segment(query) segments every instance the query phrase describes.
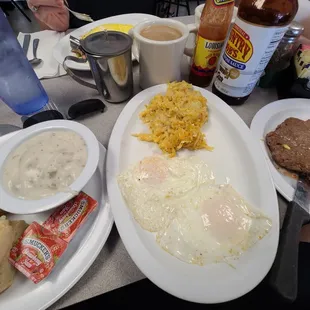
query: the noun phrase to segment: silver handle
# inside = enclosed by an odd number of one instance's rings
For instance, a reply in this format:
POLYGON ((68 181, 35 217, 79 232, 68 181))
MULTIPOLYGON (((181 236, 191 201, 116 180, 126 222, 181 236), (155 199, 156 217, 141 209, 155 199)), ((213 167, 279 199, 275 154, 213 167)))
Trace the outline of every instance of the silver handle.
POLYGON ((33 54, 34 58, 37 58, 37 51, 39 43, 39 39, 37 38, 38 39, 34 39, 33 42, 33 54))
POLYGON ((81 43, 79 39, 71 35, 70 35, 69 39, 70 43, 70 47, 73 49, 79 49, 81 45, 79 44, 81 43))
POLYGON ((75 75, 71 69, 66 65, 66 61, 69 60, 71 60, 80 63, 85 63, 86 61, 86 60, 72 56, 66 56, 63 62, 63 66, 65 70, 75 81, 84 86, 91 87, 89 88, 95 89, 100 93, 98 90, 96 85, 88 82, 82 79, 75 75))
POLYGON ((27 58, 27 54, 28 50, 31 37, 29 34, 25 34, 24 36, 23 47, 22 47, 24 52, 27 58))
MULTIPOLYGON (((190 24, 188 25, 187 25, 190 34, 193 33, 196 35, 197 35, 198 29, 196 25, 194 24, 190 24)), ((193 57, 194 53, 194 48, 185 48, 184 53, 186 56, 193 57)))

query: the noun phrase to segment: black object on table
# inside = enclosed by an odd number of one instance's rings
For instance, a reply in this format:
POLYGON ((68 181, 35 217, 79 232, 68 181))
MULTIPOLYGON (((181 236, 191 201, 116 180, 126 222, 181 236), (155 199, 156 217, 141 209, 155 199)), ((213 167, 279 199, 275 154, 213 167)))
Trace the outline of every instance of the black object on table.
MULTIPOLYGON (((69 5, 70 9, 77 12, 82 12, 91 16, 95 21, 98 20, 109 17, 122 14, 136 13, 153 14, 155 13, 155 0, 139 0, 131 1, 125 0, 111 1, 89 0, 67 0, 69 5)), ((78 28, 87 24, 87 22, 79 20, 74 16, 70 12, 69 28, 78 28)))
POLYGON ((72 105, 69 109, 68 112, 68 118, 72 120, 78 118, 87 114, 96 112, 98 111, 102 113, 104 112, 106 107, 104 103, 101 100, 97 99, 89 99, 77 103, 72 105))
POLYGON ((309 67, 309 61, 307 61, 306 53, 310 51, 302 43, 296 52, 294 57, 291 58, 290 64, 286 69, 280 72, 276 78, 276 87, 279 99, 292 98, 306 98, 310 99, 310 85, 309 78, 304 72, 305 68, 309 67))
POLYGON ((243 296, 233 301, 217 304, 201 304, 191 303, 177 298, 163 291, 147 279, 142 280, 98 296, 68 307, 63 310, 98 309, 103 309, 109 306, 132 306, 138 309, 154 307, 173 307, 173 309, 181 309, 179 307, 184 307, 184 309, 224 309, 231 310, 233 306, 237 309, 263 309, 268 306, 281 306, 281 310, 286 309, 309 309, 310 281, 310 243, 300 243, 299 248, 299 259, 298 296, 294 303, 288 303, 279 297, 268 285, 268 275, 255 289, 243 296))
POLYGON ((22 7, 17 3, 16 2, 15 0, 10 0, 10 1, 20 12, 28 21, 28 22, 32 22, 31 20, 24 11, 22 7))
POLYGON ((63 115, 58 111, 56 110, 46 110, 48 111, 43 111, 36 114, 26 119, 23 123, 23 128, 26 128, 36 124, 39 123, 46 121, 60 119, 64 119, 63 115))
POLYGON ((273 266, 270 272, 270 286, 284 298, 292 302, 296 299, 298 288, 298 263, 300 232, 303 225, 309 222, 310 216, 309 217, 310 197, 310 179, 306 176, 300 175, 297 184, 293 200, 289 202, 281 231, 277 253, 273 266))
MULTIPOLYGON (((70 120, 76 119, 81 117, 98 111, 102 113, 105 111, 106 106, 101 100, 97 99, 87 99, 89 100, 84 100, 74 104, 69 108, 67 113, 70 120)), ((26 128, 41 122, 53 120, 64 119, 66 118, 57 110, 47 110, 35 114, 27 118, 23 122, 23 128, 26 128)))

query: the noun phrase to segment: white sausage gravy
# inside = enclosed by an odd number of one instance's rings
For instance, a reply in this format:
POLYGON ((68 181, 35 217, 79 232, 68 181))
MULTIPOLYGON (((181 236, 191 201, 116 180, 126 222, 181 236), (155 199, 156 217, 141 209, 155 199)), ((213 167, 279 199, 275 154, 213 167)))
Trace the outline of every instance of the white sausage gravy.
POLYGON ((2 181, 7 190, 17 197, 23 199, 40 199, 44 197, 50 196, 62 191, 70 191, 69 186, 78 178, 85 166, 87 161, 87 148, 84 140, 81 136, 74 132, 69 130, 55 130, 53 131, 47 131, 32 137, 20 145, 13 151, 9 155, 4 165, 2 181))

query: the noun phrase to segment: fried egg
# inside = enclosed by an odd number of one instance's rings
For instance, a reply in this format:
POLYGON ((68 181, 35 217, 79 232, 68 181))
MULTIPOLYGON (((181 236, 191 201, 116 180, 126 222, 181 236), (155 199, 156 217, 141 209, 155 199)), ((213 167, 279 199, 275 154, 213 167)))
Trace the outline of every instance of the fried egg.
POLYGON ((196 156, 180 158, 179 157, 171 159, 160 155, 145 158, 138 163, 130 167, 118 176, 118 183, 124 198, 135 219, 144 229, 152 232, 156 232, 167 226, 174 217, 179 204, 179 200, 184 198, 191 191, 203 184, 214 184, 215 180, 212 172, 208 165, 196 156))
POLYGON ((122 173, 118 177, 118 183, 125 201, 135 219, 143 229, 154 233, 157 244, 165 251, 182 261, 191 264, 196 264, 202 266, 206 264, 223 262, 230 263, 252 247, 270 231, 272 225, 270 219, 258 209, 253 207, 229 184, 219 185, 215 183, 215 179, 212 171, 207 164, 196 156, 170 158, 155 155, 145 158, 122 173))
POLYGON ((208 263, 229 262, 229 260, 238 258, 242 253, 250 248, 267 234, 271 227, 271 220, 259 210, 254 208, 247 202, 235 191, 231 185, 211 186, 207 184, 203 184, 198 190, 192 193, 181 202, 174 217, 166 227, 157 233, 156 240, 161 247, 170 254, 187 263, 200 265, 204 265, 208 263))

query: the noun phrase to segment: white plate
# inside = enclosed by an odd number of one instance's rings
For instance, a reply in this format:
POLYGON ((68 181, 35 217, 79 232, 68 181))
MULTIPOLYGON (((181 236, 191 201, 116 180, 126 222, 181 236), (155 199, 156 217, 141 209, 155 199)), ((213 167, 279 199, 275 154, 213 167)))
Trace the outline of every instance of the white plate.
MULTIPOLYGON (((145 14, 141 14, 135 13, 133 14, 126 14, 114 16, 106 18, 90 23, 71 32, 62 38, 55 46, 53 50, 53 55, 56 60, 62 65, 64 60, 66 56, 70 55, 73 56, 77 56, 71 52, 69 37, 71 35, 79 39, 81 36, 95 27, 104 24, 111 23, 130 24, 135 25, 143 21, 159 19, 159 17, 153 15, 145 14)), ((73 61, 66 61, 69 68, 77 70, 81 70, 86 71, 90 70, 89 63, 77 63, 73 61)))
MULTIPOLYGON (((100 158, 98 167, 95 173, 91 179, 83 189, 89 195, 98 201, 98 206, 77 233, 70 243, 66 251, 57 264, 48 278, 37 284, 33 283, 23 275, 17 271, 13 285, 0 295, 0 309, 13 310, 21 309, 38 310, 43 310, 50 306, 66 293, 84 274, 89 268, 100 252, 108 237, 113 224, 113 218, 110 205, 107 198, 105 183, 105 170, 104 166, 106 150, 100 143, 100 158)), ((42 223, 49 215, 51 211, 34 215, 13 215, 8 218, 13 219, 22 219, 29 223, 35 221, 42 223)), ((12 136, 17 133, 13 133, 0 138, 0 145, 12 136)))
POLYGON ((273 130, 286 119, 290 117, 295 117, 304 120, 310 119, 310 99, 299 99, 286 99, 273 102, 267 105, 257 112, 251 123, 251 130, 259 142, 262 148, 274 181, 277 190, 290 202, 293 198, 297 182, 292 178, 281 173, 274 164, 271 158, 267 147, 265 143, 265 138, 266 134, 273 130))
POLYGON ((2 209, 8 212, 16 214, 31 214, 49 210, 67 201, 73 197, 75 192, 79 192, 87 183, 97 169, 99 157, 99 147, 97 139, 90 129, 83 125, 74 121, 62 120, 54 120, 36 124, 21 131, 1 146, 0 159, 0 205, 2 209), (54 130, 70 130, 75 132, 82 137, 86 144, 88 155, 85 167, 81 173, 73 183, 69 186, 70 192, 60 192, 44 198, 36 200, 29 200, 16 198, 1 186, 4 165, 9 154, 18 146, 32 137, 46 131, 52 131, 54 130))
POLYGON ((273 263, 277 248, 279 232, 279 216, 276 192, 265 160, 258 142, 253 138, 249 129, 238 115, 218 97, 206 90, 197 87, 207 99, 210 112, 210 120, 203 129, 206 134, 208 143, 215 148, 213 152, 203 151, 194 152, 207 162, 214 171, 217 181, 221 183, 226 181, 226 177, 230 178, 230 183, 253 205, 261 209, 272 219, 273 225, 270 233, 242 256, 235 264, 235 269, 223 263, 207 265, 203 267, 187 264, 180 261, 163 250, 157 245, 153 234, 143 230, 133 218, 122 197, 117 183, 116 176, 130 165, 137 162, 146 156, 160 152, 155 144, 140 141, 130 134, 140 132, 146 132, 147 128, 139 119, 138 114, 155 94, 166 92, 166 85, 158 85, 143 91, 134 97, 125 107, 118 119, 113 130, 109 143, 107 159, 107 182, 108 192, 113 213, 118 230, 127 250, 136 264, 147 277, 158 286, 173 295, 186 300, 203 303, 215 303, 227 301, 238 297, 253 289, 265 276, 273 263))

